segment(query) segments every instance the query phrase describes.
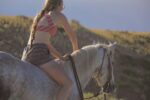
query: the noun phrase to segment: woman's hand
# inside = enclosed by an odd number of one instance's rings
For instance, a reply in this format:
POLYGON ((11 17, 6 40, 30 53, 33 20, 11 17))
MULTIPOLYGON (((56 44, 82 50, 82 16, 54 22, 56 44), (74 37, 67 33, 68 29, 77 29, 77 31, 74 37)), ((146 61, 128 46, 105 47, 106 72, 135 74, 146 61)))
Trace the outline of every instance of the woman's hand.
POLYGON ((65 61, 69 60, 69 54, 65 54, 65 55, 60 58, 65 61))

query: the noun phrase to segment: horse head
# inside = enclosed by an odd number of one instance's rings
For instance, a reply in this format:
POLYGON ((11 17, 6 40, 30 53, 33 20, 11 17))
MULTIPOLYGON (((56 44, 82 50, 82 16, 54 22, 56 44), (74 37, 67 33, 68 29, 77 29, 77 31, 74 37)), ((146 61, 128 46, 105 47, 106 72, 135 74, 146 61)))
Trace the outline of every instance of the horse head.
POLYGON ((95 78, 100 87, 102 87, 102 92, 109 93, 113 93, 115 90, 115 83, 113 70, 114 64, 114 58, 116 43, 110 43, 109 45, 101 44, 97 44, 96 47, 97 47, 99 52, 101 51, 102 52, 103 50, 103 54, 102 61, 100 61, 101 63, 98 67, 96 71, 97 73, 95 78))

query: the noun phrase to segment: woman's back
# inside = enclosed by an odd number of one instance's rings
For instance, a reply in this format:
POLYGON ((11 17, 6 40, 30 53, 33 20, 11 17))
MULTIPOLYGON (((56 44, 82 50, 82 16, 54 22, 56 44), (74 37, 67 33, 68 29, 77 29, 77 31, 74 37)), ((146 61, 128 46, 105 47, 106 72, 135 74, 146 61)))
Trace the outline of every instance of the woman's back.
MULTIPOLYGON (((50 12, 51 13, 45 14, 43 16, 38 23, 36 29, 35 37, 33 41, 33 44, 38 43, 47 43, 45 44, 49 43, 49 39, 55 35, 57 30, 57 26, 56 22, 57 24, 56 19, 56 15, 54 15, 54 14, 50 12)), ((30 40, 31 42, 31 35, 28 42, 29 46, 31 44, 30 40)))

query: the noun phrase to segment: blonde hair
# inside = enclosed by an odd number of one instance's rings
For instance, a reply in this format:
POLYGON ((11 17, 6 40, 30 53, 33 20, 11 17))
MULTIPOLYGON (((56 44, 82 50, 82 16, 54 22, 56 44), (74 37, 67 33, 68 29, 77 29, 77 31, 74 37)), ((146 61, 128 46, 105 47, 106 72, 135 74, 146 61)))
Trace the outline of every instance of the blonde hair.
POLYGON ((34 20, 31 27, 31 45, 32 47, 32 43, 35 37, 35 35, 36 31, 35 33, 37 25, 39 21, 45 13, 49 13, 47 12, 52 11, 58 7, 62 2, 62 0, 46 0, 43 8, 42 9, 37 15, 34 19, 34 20))

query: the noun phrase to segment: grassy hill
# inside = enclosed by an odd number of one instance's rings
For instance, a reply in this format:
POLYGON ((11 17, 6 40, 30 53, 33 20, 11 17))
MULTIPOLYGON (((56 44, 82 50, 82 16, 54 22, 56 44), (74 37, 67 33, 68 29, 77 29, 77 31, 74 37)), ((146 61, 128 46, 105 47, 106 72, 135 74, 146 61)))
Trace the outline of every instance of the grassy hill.
MULTIPOLYGON (((80 23, 74 20, 73 20, 69 23, 71 23, 72 27, 76 33, 79 41, 79 45, 80 49, 83 46, 95 43, 97 42, 108 43, 108 41, 117 41, 118 45, 116 50, 115 61, 115 77, 117 85, 117 90, 116 97, 118 98, 122 98, 122 100, 150 100, 149 94, 150 92, 150 33, 140 32, 117 31, 106 30, 96 29, 90 29, 83 27, 85 26, 80 25, 80 23)), ((15 56, 19 58, 21 58, 22 53, 23 49, 27 43, 27 42, 29 35, 29 31, 31 23, 32 23, 32 19, 24 16, 0 16, 0 51, 3 51, 8 52, 15 56)), ((59 29, 57 33, 58 34, 54 39, 53 37, 52 43, 56 49, 64 54, 72 51, 70 42, 65 32, 61 29, 59 29)), ((87 90, 93 92, 96 90, 88 87, 94 87, 94 82, 92 81, 88 84, 87 90)), ((90 99, 93 100, 101 100, 103 99, 93 98, 95 99, 90 99)), ((100 95, 99 98, 103 98, 100 95)))
POLYGON ((133 51, 137 51, 136 52, 141 54, 148 55, 150 54, 150 32, 136 32, 120 31, 115 31, 105 30, 91 29, 91 31, 101 36, 102 37, 103 37, 108 40, 115 41, 116 41, 120 44, 118 45, 121 45, 128 48, 133 51))

